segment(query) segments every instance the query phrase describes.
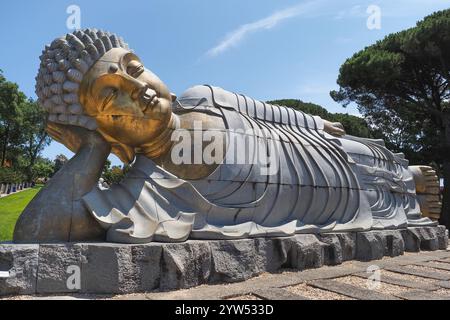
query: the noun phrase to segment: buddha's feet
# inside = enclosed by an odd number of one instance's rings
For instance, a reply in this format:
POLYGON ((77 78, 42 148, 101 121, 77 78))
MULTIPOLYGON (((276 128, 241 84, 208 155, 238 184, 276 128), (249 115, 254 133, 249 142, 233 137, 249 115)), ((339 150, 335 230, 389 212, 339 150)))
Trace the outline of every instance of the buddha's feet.
POLYGON ((435 170, 431 167, 427 166, 410 166, 409 168, 413 174, 416 187, 416 191, 423 216, 428 217, 434 220, 439 220, 441 212, 442 206, 440 192, 440 186, 439 179, 437 175, 435 170))

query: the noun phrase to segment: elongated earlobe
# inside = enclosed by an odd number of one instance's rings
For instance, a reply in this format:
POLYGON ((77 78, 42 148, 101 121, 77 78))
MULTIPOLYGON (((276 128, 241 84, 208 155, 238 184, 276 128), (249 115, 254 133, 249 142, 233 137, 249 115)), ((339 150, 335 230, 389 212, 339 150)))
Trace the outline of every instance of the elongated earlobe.
POLYGON ((177 100, 177 96, 173 93, 171 93, 172 101, 173 102, 175 102, 177 100))
POLYGON ((135 153, 134 149, 126 145, 119 143, 115 143, 111 145, 112 147, 112 153, 116 155, 124 164, 129 164, 133 162, 135 157, 135 153))

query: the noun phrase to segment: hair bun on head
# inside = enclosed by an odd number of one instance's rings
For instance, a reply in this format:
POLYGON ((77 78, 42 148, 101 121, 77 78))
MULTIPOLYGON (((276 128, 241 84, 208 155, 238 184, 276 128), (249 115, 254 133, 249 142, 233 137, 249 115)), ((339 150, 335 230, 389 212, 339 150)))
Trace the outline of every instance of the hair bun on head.
POLYGON ((49 45, 45 46, 40 59, 41 62, 38 74, 36 78, 36 93, 38 97, 38 101, 42 108, 48 112, 50 121, 65 124, 75 125, 83 127, 89 130, 95 130, 97 126, 95 119, 83 114, 78 99, 78 91, 83 77, 89 70, 105 53, 114 48, 122 48, 129 50, 128 45, 118 36, 110 33, 93 29, 86 29, 82 31, 79 30, 60 38, 56 39, 49 45))

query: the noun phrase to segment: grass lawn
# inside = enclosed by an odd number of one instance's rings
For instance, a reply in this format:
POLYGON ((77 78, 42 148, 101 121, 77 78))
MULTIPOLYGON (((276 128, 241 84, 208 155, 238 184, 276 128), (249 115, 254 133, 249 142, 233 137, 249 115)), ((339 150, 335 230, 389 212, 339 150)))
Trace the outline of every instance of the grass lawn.
POLYGON ((13 237, 13 233, 16 222, 21 213, 43 186, 36 186, 34 188, 14 194, 4 198, 0 198, 0 241, 11 241, 13 237))

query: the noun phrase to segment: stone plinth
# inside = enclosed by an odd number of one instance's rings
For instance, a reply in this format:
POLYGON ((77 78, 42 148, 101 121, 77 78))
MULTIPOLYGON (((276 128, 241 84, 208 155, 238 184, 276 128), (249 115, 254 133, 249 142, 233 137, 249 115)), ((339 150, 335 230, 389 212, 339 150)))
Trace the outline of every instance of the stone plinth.
POLYGON ((264 272, 275 272, 283 268, 299 269, 318 268, 324 265, 336 265, 349 260, 369 261, 388 256, 394 257, 409 251, 448 249, 448 233, 443 226, 396 230, 374 231, 354 233, 338 233, 317 235, 307 234, 283 238, 210 241, 191 241, 176 244, 156 243, 145 245, 126 245, 103 243, 49 244, 31 245, 0 244, 0 296, 26 294, 59 294, 64 293, 121 294, 188 288, 204 284, 244 281, 264 272))

